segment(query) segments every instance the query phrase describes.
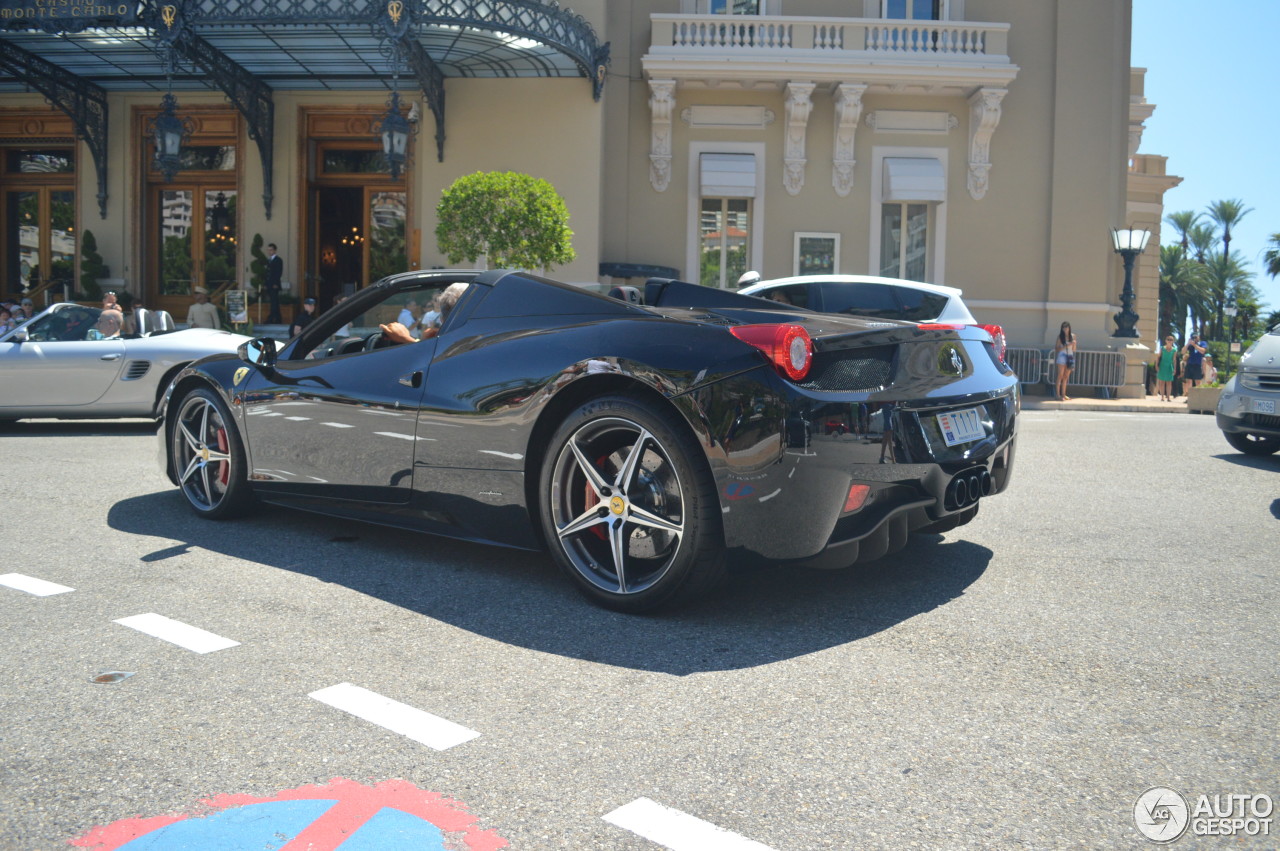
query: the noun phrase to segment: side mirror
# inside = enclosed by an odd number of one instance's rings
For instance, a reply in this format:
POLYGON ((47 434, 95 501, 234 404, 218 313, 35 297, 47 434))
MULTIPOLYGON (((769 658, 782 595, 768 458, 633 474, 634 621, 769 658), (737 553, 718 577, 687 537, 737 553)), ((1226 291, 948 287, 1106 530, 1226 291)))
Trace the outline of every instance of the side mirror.
POLYGON ((19 328, 14 331, 7 339, 8 342, 18 343, 27 342, 28 340, 28 333, 24 328, 19 328))
POLYGON ((238 347, 237 354, 243 360, 262 369, 271 369, 275 366, 278 352, 277 343, 274 339, 264 337, 253 339, 242 344, 238 347))

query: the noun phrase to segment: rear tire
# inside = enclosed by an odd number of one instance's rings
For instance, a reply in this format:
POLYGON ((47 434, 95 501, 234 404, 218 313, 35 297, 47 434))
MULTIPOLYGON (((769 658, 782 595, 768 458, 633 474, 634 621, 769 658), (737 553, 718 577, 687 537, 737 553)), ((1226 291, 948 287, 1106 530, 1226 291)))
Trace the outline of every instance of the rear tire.
POLYGON ((247 478, 247 459, 239 432, 225 404, 214 391, 204 388, 198 388, 173 403, 169 410, 178 412, 168 421, 166 441, 170 460, 182 492, 194 513, 209 519, 229 519, 243 514, 253 501, 247 478))
POLYGON ((710 471, 698 443, 674 413, 646 400, 627 396, 608 396, 585 403, 570 414, 552 436, 542 469, 539 486, 542 528, 553 558, 583 594, 599 605, 618 611, 638 613, 699 597, 720 583, 724 575, 725 554, 719 503, 710 471))
POLYGON ((1224 437, 1231 446, 1240 452, 1255 456, 1264 456, 1272 454, 1280 450, 1280 438, 1254 435, 1248 433, 1224 432, 1224 437))

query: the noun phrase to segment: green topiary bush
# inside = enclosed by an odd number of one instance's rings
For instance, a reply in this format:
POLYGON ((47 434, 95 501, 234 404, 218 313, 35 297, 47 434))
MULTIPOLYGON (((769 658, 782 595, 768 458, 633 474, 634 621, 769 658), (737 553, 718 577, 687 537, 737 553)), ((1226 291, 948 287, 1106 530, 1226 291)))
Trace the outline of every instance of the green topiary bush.
POLYGON ((438 223, 436 234, 440 251, 453 263, 473 262, 485 254, 491 267, 502 268, 544 269, 573 261, 575 254, 572 245, 572 231, 568 226, 569 215, 564 201, 547 181, 516 172, 479 172, 459 178, 445 191, 437 207, 438 223))

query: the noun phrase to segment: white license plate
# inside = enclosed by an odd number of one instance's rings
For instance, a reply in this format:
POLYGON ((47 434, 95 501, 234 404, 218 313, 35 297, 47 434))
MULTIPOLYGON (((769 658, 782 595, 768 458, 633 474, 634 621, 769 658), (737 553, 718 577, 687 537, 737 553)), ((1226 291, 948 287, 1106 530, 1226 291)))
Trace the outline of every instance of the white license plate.
POLYGON ((1276 410, 1274 400, 1266 399, 1251 399, 1251 411, 1256 413, 1275 414, 1276 410))
POLYGON ((979 410, 972 408, 952 412, 937 414, 936 417, 945 443, 949 446, 954 446, 980 439, 986 436, 979 410))

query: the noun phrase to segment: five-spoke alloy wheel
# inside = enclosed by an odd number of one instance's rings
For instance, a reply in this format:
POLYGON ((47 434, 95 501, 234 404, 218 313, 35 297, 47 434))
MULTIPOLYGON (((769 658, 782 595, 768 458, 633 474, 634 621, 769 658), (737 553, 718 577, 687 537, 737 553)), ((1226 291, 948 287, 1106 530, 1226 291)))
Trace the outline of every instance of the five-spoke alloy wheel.
POLYGON ((200 387, 178 401, 178 415, 170 419, 168 441, 171 463, 183 494, 192 508, 200 515, 215 519, 228 518, 241 513, 250 501, 245 469, 246 465, 245 454, 238 430, 221 400, 209 390, 200 387))
POLYGON ((671 413, 647 401, 626 397, 608 397, 587 403, 565 419, 552 441, 541 478, 543 529, 553 555, 582 591, 597 602, 620 611, 645 611, 680 597, 699 595, 719 579, 723 571, 723 542, 714 487, 691 435, 671 413))

